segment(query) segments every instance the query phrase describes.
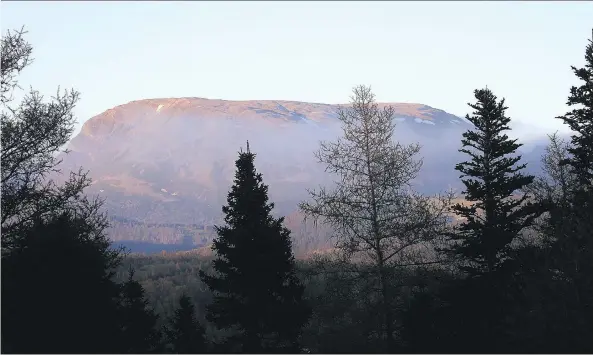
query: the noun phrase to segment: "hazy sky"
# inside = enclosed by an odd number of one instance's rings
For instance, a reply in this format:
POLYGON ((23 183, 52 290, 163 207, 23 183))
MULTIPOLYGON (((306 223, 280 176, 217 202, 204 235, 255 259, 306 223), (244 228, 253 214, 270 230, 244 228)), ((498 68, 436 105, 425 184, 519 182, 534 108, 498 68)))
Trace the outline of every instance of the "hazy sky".
POLYGON ((238 100, 253 99, 280 99, 332 103, 347 102, 353 85, 371 84, 379 101, 423 103, 461 116, 468 112, 466 103, 473 100, 472 90, 488 85, 499 97, 506 97, 510 116, 534 131, 544 129, 552 131, 562 127, 554 117, 565 112, 569 87, 578 82, 570 70, 570 65, 583 66, 585 48, 593 26, 593 4, 589 2, 210 2, 4 2, 0 4, 2 31, 27 26, 29 40, 33 46, 35 62, 21 75, 21 83, 51 96, 58 86, 80 90, 82 96, 77 112, 81 122, 114 106, 138 99, 189 96, 238 100))

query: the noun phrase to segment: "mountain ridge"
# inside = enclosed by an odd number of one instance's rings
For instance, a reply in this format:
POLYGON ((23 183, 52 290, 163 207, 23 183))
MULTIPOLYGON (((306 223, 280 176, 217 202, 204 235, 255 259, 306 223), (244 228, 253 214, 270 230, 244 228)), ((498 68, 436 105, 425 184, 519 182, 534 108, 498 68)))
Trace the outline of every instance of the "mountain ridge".
MULTIPOLYGON (((316 160, 313 154, 321 140, 333 140, 340 135, 341 129, 336 110, 348 104, 337 105, 283 100, 246 100, 240 101, 197 98, 169 98, 165 100, 156 98, 131 101, 107 110, 89 119, 67 146, 71 153, 58 157, 63 160, 60 167, 65 172, 82 168, 89 170, 93 182, 86 192, 104 197, 106 211, 115 219, 110 233, 114 240, 127 239, 146 242, 180 243, 190 238, 202 246, 212 236, 204 229, 193 226, 211 226, 220 222, 222 208, 233 179, 237 152, 249 140, 251 148, 257 155, 256 166, 270 190, 270 200, 276 203, 275 214, 290 216, 291 230, 298 231, 296 238, 309 244, 324 243, 326 232, 319 232, 302 225, 296 212, 297 203, 308 197, 306 190, 321 185, 331 185, 332 178, 316 160)), ((396 123, 394 139, 403 144, 419 142, 422 147, 419 158, 423 158, 424 166, 414 183, 416 188, 425 194, 461 187, 454 165, 464 157, 459 153, 461 134, 473 126, 462 118, 423 104, 399 103, 378 103, 380 107, 393 106, 396 123)))
MULTIPOLYGON (((118 105, 92 117, 83 124, 81 132, 88 131, 89 127, 98 119, 114 118, 118 111, 125 110, 131 107, 138 106, 149 107, 159 113, 169 110, 178 109, 180 105, 185 110, 201 108, 202 114, 228 111, 231 106, 235 108, 228 113, 238 118, 250 109, 255 110, 277 110, 276 114, 280 115, 284 113, 301 111, 301 115, 308 115, 314 120, 319 118, 317 114, 335 116, 335 111, 340 107, 350 107, 348 103, 336 104, 313 103, 289 100, 236 100, 210 99, 195 97, 173 97, 169 98, 156 98, 136 100, 118 105), (311 112, 312 107, 320 111, 311 112)), ((425 104, 415 103, 382 102, 377 104, 382 108, 388 105, 393 107, 397 114, 406 117, 413 117, 428 120, 434 119, 435 114, 463 120, 463 118, 455 116, 444 111, 425 104)))

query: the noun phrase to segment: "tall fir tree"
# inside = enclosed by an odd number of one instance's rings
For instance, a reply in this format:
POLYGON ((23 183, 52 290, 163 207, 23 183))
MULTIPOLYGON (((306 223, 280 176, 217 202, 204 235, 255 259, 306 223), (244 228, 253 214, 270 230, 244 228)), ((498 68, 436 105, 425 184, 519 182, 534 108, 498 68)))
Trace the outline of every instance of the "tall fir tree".
POLYGON ((510 256, 512 243, 526 227, 530 226, 540 212, 537 206, 527 201, 528 195, 514 196, 516 192, 533 181, 534 177, 521 172, 527 164, 520 164, 521 156, 516 154, 516 150, 521 146, 516 139, 511 139, 503 132, 509 129, 510 118, 505 115, 506 107, 503 99, 498 102, 492 91, 486 88, 474 92, 477 103, 468 105, 475 110, 472 115, 465 116, 476 128, 464 133, 462 141, 463 147, 460 151, 470 156, 471 160, 457 164, 455 169, 462 173, 462 181, 466 188, 463 194, 470 205, 457 204, 453 206, 453 211, 465 220, 449 236, 455 243, 450 250, 464 262, 462 268, 471 275, 477 275, 496 270, 510 256))
POLYGON ((576 133, 571 136, 571 145, 568 150, 571 156, 562 163, 569 166, 577 179, 570 192, 571 198, 568 204, 561 209, 554 209, 550 216, 551 231, 553 242, 552 248, 555 266, 562 274, 567 283, 566 304, 570 320, 564 328, 569 329, 571 348, 566 351, 577 352, 593 352, 593 346, 589 335, 593 333, 593 257, 593 188, 593 35, 586 48, 585 55, 585 66, 581 68, 572 67, 573 72, 582 82, 580 86, 571 87, 567 104, 574 108, 560 118, 576 133))
POLYGON ((121 285, 120 315, 121 319, 120 351, 124 353, 157 353, 161 351, 161 335, 156 326, 157 325, 158 317, 153 310, 149 307, 148 302, 145 297, 145 290, 139 282, 133 279, 134 274, 134 270, 130 267, 128 280, 121 285))
POLYGON ((247 142, 247 152, 240 152, 236 165, 235 180, 227 199, 228 205, 223 207, 226 225, 215 227, 218 237, 214 240, 213 248, 217 256, 213 263, 214 269, 218 275, 210 275, 200 272, 200 277, 214 293, 213 303, 207 308, 207 319, 220 328, 226 329, 235 327, 239 329, 239 333, 229 338, 229 342, 237 344, 242 352, 291 352, 298 351, 298 340, 302 328, 309 318, 310 310, 303 297, 304 288, 295 274, 295 264, 289 230, 283 226, 283 218, 275 218, 270 215, 275 204, 268 202, 268 188, 262 181, 262 175, 256 172, 254 164, 255 154, 251 153, 247 142))
POLYGON ((585 66, 582 68, 571 67, 577 78, 583 82, 580 86, 575 86, 571 87, 567 105, 571 107, 578 106, 565 114, 558 117, 576 133, 571 137, 572 145, 568 150, 572 157, 566 161, 574 170, 575 173, 579 178, 580 185, 593 186, 593 32, 592 38, 586 48, 585 55, 585 66))
MULTIPOLYGON (((515 300, 510 285, 517 270, 515 261, 518 250, 513 244, 542 212, 541 206, 530 202, 527 194, 517 194, 533 181, 534 177, 521 172, 527 165, 519 163, 522 157, 515 152, 522 145, 505 134, 509 127, 510 118, 505 115, 506 107, 503 98, 499 102, 493 92, 487 88, 473 91, 477 102, 468 104, 475 111, 466 117, 475 127, 464 133, 460 150, 472 159, 455 165, 466 188, 463 194, 467 204, 455 204, 451 209, 462 219, 448 235, 451 242, 446 250, 467 276, 448 283, 439 293, 437 300, 419 300, 416 305, 416 311, 434 302, 444 304, 434 311, 430 322, 434 338, 435 346, 446 352, 512 352, 510 346, 512 338, 509 334, 507 320, 510 316, 509 307, 515 300)), ((417 343, 418 350, 426 345, 417 343)))
POLYGON ((188 296, 182 295, 179 300, 179 305, 170 321, 168 326, 165 331, 169 345, 173 353, 180 354, 198 354, 207 352, 204 329, 197 319, 194 305, 188 296))

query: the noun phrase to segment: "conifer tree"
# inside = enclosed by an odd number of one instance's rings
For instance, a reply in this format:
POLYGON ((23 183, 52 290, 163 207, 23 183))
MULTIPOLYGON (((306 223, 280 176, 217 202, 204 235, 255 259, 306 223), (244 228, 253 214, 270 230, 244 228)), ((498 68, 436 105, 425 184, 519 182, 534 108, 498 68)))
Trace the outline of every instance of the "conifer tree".
POLYGON ((550 216, 551 236, 554 241, 552 248, 555 266, 567 281, 567 288, 572 291, 566 293, 570 322, 564 328, 569 329, 571 348, 565 351, 576 352, 589 352, 593 351, 590 335, 593 331, 593 252, 593 37, 585 49, 585 66, 581 68, 572 67, 573 72, 582 82, 580 86, 571 87, 567 104, 574 108, 560 118, 576 133, 571 137, 571 145, 568 149, 570 157, 563 162, 570 167, 571 171, 577 178, 570 191, 571 199, 565 208, 553 210, 550 216))
MULTIPOLYGON (((465 204, 456 204, 451 209, 462 219, 447 236, 451 242, 446 250, 469 277, 451 281, 441 289, 436 299, 419 300, 414 313, 439 303, 428 322, 419 322, 431 326, 433 339, 437 344, 431 344, 447 352, 513 352, 508 322, 513 316, 511 309, 516 299, 513 277, 519 270, 515 261, 519 249, 515 243, 542 212, 542 207, 529 201, 529 196, 521 191, 535 180, 533 176, 522 173, 526 165, 520 163, 521 157, 516 152, 521 145, 514 139, 510 139, 505 133, 509 128, 510 118, 506 116, 504 99, 499 101, 489 88, 473 91, 477 102, 468 104, 475 111, 466 117, 475 127, 464 133, 460 150, 472 159, 456 165, 465 186, 465 204)), ((425 347, 416 336, 412 336, 419 350, 425 347)))
POLYGON ((521 172, 527 165, 519 163, 522 156, 516 154, 516 150, 521 146, 516 139, 511 139, 503 132, 509 129, 510 118, 505 115, 506 107, 503 99, 498 102, 496 97, 488 88, 474 91, 477 103, 468 105, 475 110, 472 115, 465 116, 476 128, 464 133, 462 141, 463 147, 460 151, 470 156, 472 160, 457 164, 455 169, 463 174, 462 181, 466 188, 464 192, 465 198, 471 205, 455 204, 452 210, 465 220, 449 236, 454 243, 450 251, 457 255, 462 262, 462 269, 473 275, 494 271, 510 256, 511 244, 520 234, 524 228, 530 226, 539 213, 538 207, 527 201, 527 194, 520 197, 512 195, 533 181, 534 177, 521 172))
POLYGON ((121 256, 110 248, 109 240, 101 231, 97 231, 84 217, 65 213, 50 220, 37 219, 27 230, 21 230, 16 243, 12 244, 11 252, 3 256, 1 269, 2 275, 2 351, 18 353, 115 353, 120 352, 117 346, 120 333, 118 306, 119 285, 112 280, 114 267, 119 264, 121 256))
POLYGON ((571 87, 567 105, 571 107, 578 106, 572 110, 559 118, 563 120, 576 134, 571 137, 572 145, 568 150, 571 153, 572 157, 566 161, 574 170, 580 181, 580 185, 593 186, 593 37, 586 48, 585 55, 585 67, 581 68, 571 67, 577 78, 583 82, 579 87, 575 86, 571 87))
POLYGON ((149 306, 145 296, 145 291, 141 284, 133 279, 134 274, 134 270, 130 268, 128 280, 121 285, 122 289, 122 293, 120 314, 122 322, 122 331, 120 335, 120 351, 124 353, 155 353, 160 351, 160 345, 161 335, 156 326, 158 317, 149 306))
POLYGON ((194 354, 206 352, 206 344, 204 336, 205 332, 203 328, 196 317, 195 308, 190 298, 183 294, 179 301, 179 305, 169 323, 169 327, 165 330, 172 353, 185 354, 193 353, 194 354))
POLYGON ((207 310, 207 319, 223 329, 235 327, 239 328, 239 333, 228 340, 232 343, 241 344, 241 352, 292 352, 298 350, 298 339, 303 325, 307 322, 310 312, 303 298, 304 288, 295 274, 295 264, 289 230, 283 226, 283 218, 274 218, 270 214, 275 204, 268 202, 268 188, 262 181, 262 175, 256 172, 254 164, 255 154, 251 153, 248 144, 246 152, 240 152, 236 165, 235 180, 227 199, 228 205, 222 207, 225 217, 225 225, 216 227, 217 236, 212 246, 218 258, 212 263, 217 275, 210 275, 200 272, 201 278, 214 293, 214 300, 207 310))

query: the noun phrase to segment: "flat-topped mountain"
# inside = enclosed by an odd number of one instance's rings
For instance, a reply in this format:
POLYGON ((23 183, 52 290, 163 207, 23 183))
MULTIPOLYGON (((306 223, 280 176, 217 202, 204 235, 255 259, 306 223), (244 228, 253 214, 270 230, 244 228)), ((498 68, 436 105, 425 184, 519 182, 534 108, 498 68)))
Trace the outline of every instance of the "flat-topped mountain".
MULTIPOLYGON (((191 225, 206 229, 219 221, 221 210, 234 175, 234 162, 238 153, 248 139, 252 151, 257 154, 256 165, 269 187, 270 197, 276 204, 276 212, 283 215, 294 213, 298 202, 307 197, 306 190, 331 181, 313 155, 321 140, 333 140, 341 133, 337 114, 339 105, 286 101, 232 101, 197 98, 169 98, 133 101, 110 109, 86 121, 81 131, 69 144, 70 153, 63 156, 62 168, 66 171, 80 167, 89 170, 94 182, 87 192, 104 196, 108 213, 119 221, 131 220, 125 232, 113 230, 113 239, 170 242, 181 242, 189 237, 199 243, 202 237, 195 236, 195 227, 182 232, 166 225, 191 225), (140 231, 138 224, 151 225, 151 232, 140 231)), ((431 193, 459 186, 458 175, 453 166, 462 158, 459 153, 461 133, 471 128, 471 124, 461 118, 427 105, 403 103, 388 103, 395 108, 396 132, 394 138, 403 143, 419 142, 422 146, 421 154, 425 164, 415 184, 420 191, 431 193)))
MULTIPOLYGON (((95 131, 100 127, 99 122, 107 125, 111 122, 121 121, 132 122, 151 116, 177 117, 190 115, 195 118, 255 119, 272 123, 292 122, 310 123, 336 119, 336 109, 341 106, 346 107, 350 105, 336 105, 290 101, 257 100, 237 101, 196 98, 165 98, 163 99, 150 99, 133 101, 108 110, 88 121, 84 126, 83 133, 88 134, 99 133, 95 131)), ((394 107, 397 116, 404 118, 409 118, 422 120, 431 125, 452 124, 461 123, 459 118, 444 111, 420 104, 406 103, 379 103, 380 108, 387 105, 394 107)))

